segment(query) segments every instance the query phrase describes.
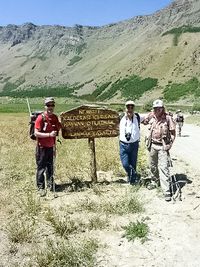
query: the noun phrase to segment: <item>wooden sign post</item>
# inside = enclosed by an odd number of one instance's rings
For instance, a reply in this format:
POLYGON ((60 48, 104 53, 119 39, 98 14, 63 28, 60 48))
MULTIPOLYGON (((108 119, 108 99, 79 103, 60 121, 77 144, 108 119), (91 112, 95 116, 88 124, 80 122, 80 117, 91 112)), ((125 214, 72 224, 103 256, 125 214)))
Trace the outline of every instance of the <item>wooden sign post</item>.
POLYGON ((119 132, 119 116, 117 112, 112 110, 104 109, 98 107, 88 106, 83 106, 76 108, 66 112, 61 113, 62 135, 64 139, 77 139, 88 138, 88 142, 91 154, 91 178, 93 182, 97 182, 96 166, 95 143, 95 138, 108 137, 114 137, 118 136, 119 132))
POLYGON ((95 139, 93 138, 89 138, 88 141, 90 151, 91 159, 90 165, 91 171, 91 178, 93 182, 97 182, 96 164, 96 160, 95 145, 95 139))

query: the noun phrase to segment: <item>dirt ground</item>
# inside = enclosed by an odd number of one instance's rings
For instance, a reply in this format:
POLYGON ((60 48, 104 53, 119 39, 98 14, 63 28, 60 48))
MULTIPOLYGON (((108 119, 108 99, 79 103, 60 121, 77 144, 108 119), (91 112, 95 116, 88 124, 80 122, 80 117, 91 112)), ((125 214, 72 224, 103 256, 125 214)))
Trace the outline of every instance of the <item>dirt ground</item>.
POLYGON ((148 191, 145 187, 141 192, 146 203, 146 210, 145 215, 149 218, 148 223, 150 230, 149 240, 143 244, 138 241, 133 243, 119 237, 111 238, 108 234, 103 239, 107 242, 110 249, 108 254, 104 255, 101 266, 124 267, 152 266, 153 267, 183 267, 198 267, 200 263, 199 242, 200 244, 200 226, 199 222, 200 218, 200 166, 199 162, 200 140, 200 127, 189 125, 184 125, 182 133, 182 137, 177 137, 171 152, 174 167, 171 170, 173 175, 176 173, 182 187, 182 201, 176 198, 176 201, 166 202, 162 199, 162 195, 155 190, 148 191))

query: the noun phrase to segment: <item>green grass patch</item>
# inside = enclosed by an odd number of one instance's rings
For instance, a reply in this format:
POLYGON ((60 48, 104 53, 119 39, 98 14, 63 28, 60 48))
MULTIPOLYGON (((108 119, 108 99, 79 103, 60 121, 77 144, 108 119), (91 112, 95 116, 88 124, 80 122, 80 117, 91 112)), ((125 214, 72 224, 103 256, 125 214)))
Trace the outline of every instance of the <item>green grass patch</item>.
POLYGON ((183 25, 183 26, 176 28, 174 28, 162 34, 162 36, 168 35, 169 34, 173 34, 174 36, 173 41, 173 45, 176 46, 178 45, 178 41, 180 36, 181 36, 181 34, 189 32, 187 33, 195 33, 200 32, 200 27, 195 27, 188 25, 183 25))
POLYGON ((145 92, 153 89, 157 84, 158 80, 153 78, 148 78, 142 79, 141 77, 134 75, 131 76, 126 78, 120 79, 112 83, 113 82, 109 82, 102 84, 103 85, 97 87, 97 88, 92 94, 84 95, 80 98, 90 101, 103 101, 109 99, 110 99, 116 95, 119 91, 121 92, 121 96, 128 99, 128 98, 137 99, 145 92))
POLYGON ((32 87, 31 89, 27 90, 14 90, 17 89, 17 85, 16 84, 14 88, 13 86, 15 85, 9 83, 9 87, 8 85, 8 82, 7 85, 8 87, 4 87, 3 91, 1 92, 0 93, 0 97, 7 96, 16 98, 22 98, 29 97, 27 98, 41 97, 45 97, 50 95, 54 97, 76 97, 72 95, 74 91, 80 88, 79 86, 75 87, 64 86, 60 86, 54 87, 55 86, 49 87, 51 86, 37 87, 32 87))
POLYGON ((192 111, 200 111, 200 103, 198 102, 199 103, 194 103, 192 107, 192 111))
POLYGON ((88 101, 96 101, 98 98, 111 83, 112 82, 108 82, 106 83, 105 83, 99 86, 97 86, 97 89, 91 94, 84 95, 79 97, 79 98, 84 99, 88 101))
POLYGON ((70 60, 70 61, 68 65, 69 66, 71 66, 78 62, 83 58, 79 56, 75 56, 71 59, 70 60))
POLYGON ((84 49, 86 49, 87 46, 86 43, 85 43, 78 45, 76 48, 76 52, 78 55, 81 54, 84 49))
POLYGON ((141 77, 134 75, 130 76, 130 77, 117 80, 116 82, 112 83, 109 89, 105 92, 98 96, 97 99, 102 101, 108 99, 110 99, 116 95, 118 91, 122 91, 121 92, 122 97, 126 98, 137 99, 145 92, 151 90, 156 86, 158 81, 157 79, 149 78, 142 79, 141 77))
POLYGON ((184 83, 180 84, 176 83, 172 84, 168 84, 164 90, 164 97, 167 101, 171 102, 179 100, 182 97, 190 95, 195 95, 193 96, 199 97, 200 95, 200 83, 197 78, 193 78, 188 81, 184 83))
POLYGON ((140 239, 143 244, 147 239, 148 234, 149 232, 149 228, 147 224, 143 221, 139 222, 138 220, 135 224, 135 222, 130 222, 129 225, 124 227, 125 231, 123 237, 125 237, 129 240, 127 241, 133 241, 138 238, 140 239))
MULTIPOLYGON (((29 113, 26 101, 24 98, 24 103, 14 103, 4 104, 0 104, 0 113, 27 113, 27 117, 29 114, 29 113)), ((56 104, 55 111, 55 113, 59 114, 60 113, 69 110, 78 106, 79 106, 78 102, 77 104, 56 104)), ((44 110, 44 106, 41 102, 37 104, 31 104, 31 110, 32 112, 37 111, 42 111, 44 110)))

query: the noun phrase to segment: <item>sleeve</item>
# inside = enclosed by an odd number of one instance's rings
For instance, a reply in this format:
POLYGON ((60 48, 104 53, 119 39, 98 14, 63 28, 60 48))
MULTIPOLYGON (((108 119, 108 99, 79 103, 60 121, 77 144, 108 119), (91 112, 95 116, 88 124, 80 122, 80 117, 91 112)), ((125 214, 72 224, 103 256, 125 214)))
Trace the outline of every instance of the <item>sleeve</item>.
POLYGON ((124 136, 125 134, 125 117, 123 117, 120 121, 119 129, 120 131, 120 136, 124 136))
POLYGON ((36 130, 41 131, 42 129, 42 124, 43 118, 42 120, 42 115, 39 115, 36 120, 35 123, 35 129, 38 129, 36 130))
POLYGON ((57 116, 55 117, 56 121, 56 128, 58 132, 62 127, 62 126, 57 116))
POLYGON ((153 117, 154 113, 152 112, 149 113, 145 116, 142 117, 144 118, 140 121, 145 125, 149 124, 150 121, 153 117))
POLYGON ((169 130, 172 131, 176 130, 176 125, 174 121, 171 116, 168 117, 169 123, 169 130))
POLYGON ((140 118, 140 122, 143 123, 145 119, 145 116, 144 115, 140 115, 139 113, 140 118))

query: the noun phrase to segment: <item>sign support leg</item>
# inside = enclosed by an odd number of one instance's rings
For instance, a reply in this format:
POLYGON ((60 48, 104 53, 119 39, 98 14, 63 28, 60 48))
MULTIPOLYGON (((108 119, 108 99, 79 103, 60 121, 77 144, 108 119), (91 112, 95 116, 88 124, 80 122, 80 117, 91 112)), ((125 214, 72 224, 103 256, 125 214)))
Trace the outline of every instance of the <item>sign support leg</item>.
POLYGON ((96 183, 97 181, 96 163, 95 145, 95 139, 93 138, 88 138, 88 143, 90 150, 91 160, 90 164, 91 168, 91 176, 92 182, 96 183))

